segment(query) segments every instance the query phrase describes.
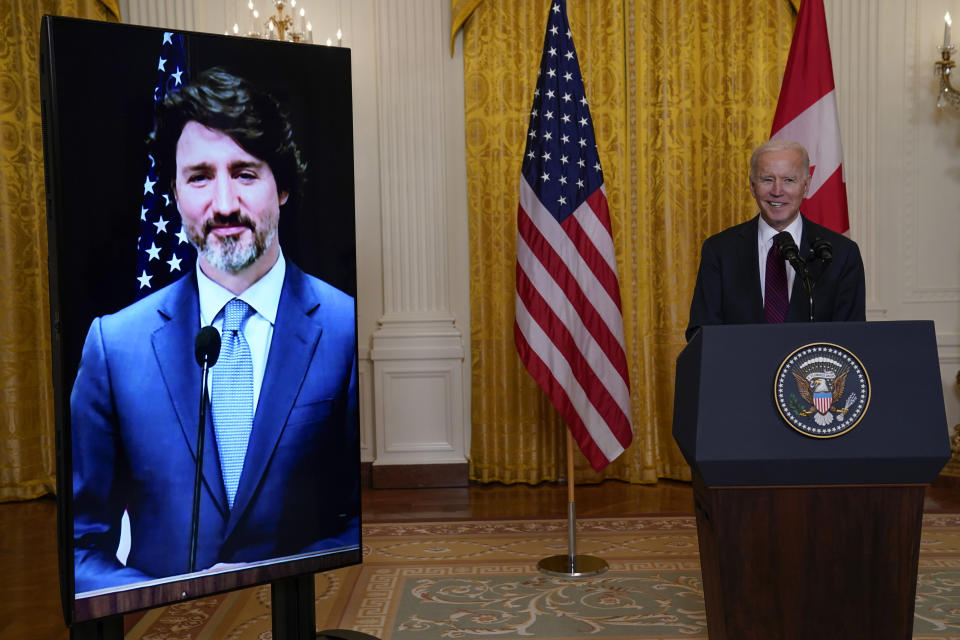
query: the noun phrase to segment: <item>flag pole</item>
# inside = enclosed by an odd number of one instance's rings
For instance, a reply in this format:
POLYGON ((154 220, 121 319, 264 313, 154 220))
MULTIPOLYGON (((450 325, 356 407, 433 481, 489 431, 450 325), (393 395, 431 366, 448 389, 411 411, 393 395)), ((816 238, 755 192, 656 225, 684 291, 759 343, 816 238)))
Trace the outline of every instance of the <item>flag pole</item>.
POLYGON ((576 555, 576 522, 574 468, 574 441, 570 429, 565 429, 566 433, 567 489, 568 507, 568 554, 550 556, 539 561, 537 566, 540 571, 546 574, 567 577, 588 577, 604 573, 608 568, 607 562, 603 559, 587 555, 576 555))

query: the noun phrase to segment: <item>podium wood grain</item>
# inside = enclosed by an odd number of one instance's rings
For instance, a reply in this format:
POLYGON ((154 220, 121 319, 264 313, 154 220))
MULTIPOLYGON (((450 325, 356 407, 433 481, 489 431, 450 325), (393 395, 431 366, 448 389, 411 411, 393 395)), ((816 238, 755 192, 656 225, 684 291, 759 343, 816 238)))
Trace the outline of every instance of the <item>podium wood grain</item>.
POLYGON ((925 486, 861 486, 708 488, 700 477, 694 479, 695 506, 708 627, 711 640, 791 639, 845 640, 853 638, 911 639, 925 486))

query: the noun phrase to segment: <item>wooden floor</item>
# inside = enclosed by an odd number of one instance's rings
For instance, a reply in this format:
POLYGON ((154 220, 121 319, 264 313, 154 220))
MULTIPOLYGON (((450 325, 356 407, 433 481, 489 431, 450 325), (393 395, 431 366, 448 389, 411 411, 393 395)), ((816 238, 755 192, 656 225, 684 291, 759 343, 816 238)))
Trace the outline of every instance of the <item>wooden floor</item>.
MULTIPOLYGON (((57 568, 56 507, 52 498, 0 505, 0 640, 66 640, 70 635, 64 625, 60 607, 57 568)), ((375 522, 458 519, 526 519, 567 517, 567 490, 565 485, 544 484, 536 487, 525 486, 475 485, 466 488, 395 490, 366 490, 363 495, 363 521, 375 522)), ((653 487, 609 481, 601 485, 576 487, 577 518, 658 514, 693 514, 692 490, 687 483, 664 481, 653 487)), ((927 489, 924 511, 960 513, 960 488, 937 486, 927 489)))

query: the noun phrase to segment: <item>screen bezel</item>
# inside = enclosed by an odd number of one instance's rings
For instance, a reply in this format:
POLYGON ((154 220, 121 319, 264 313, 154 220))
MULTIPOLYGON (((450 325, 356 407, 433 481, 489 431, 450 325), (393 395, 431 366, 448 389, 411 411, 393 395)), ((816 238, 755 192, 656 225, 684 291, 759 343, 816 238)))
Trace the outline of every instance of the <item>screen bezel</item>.
MULTIPOLYGON (((135 233, 146 136, 153 120, 149 90, 156 78, 145 70, 140 57, 154 58, 164 29, 46 16, 41 31, 40 61, 48 239, 56 441, 61 594, 67 624, 125 613, 281 579, 361 563, 360 544, 340 551, 266 560, 245 568, 207 574, 186 574, 74 598, 72 458, 70 420, 70 394, 86 330, 93 318, 128 306, 137 296, 129 274, 117 268, 136 257, 117 240, 135 233), (77 132, 85 117, 93 130, 108 124, 91 161, 77 167, 76 138, 89 139, 89 131, 77 132), (92 215, 90 237, 78 238, 77 216, 92 215), (82 195, 70 172, 87 172, 82 195), (88 69, 96 69, 102 84, 91 86, 88 69)), ((279 231, 285 258, 356 298, 356 277, 350 49, 307 45, 179 31, 188 43, 190 73, 220 65, 238 71, 279 99, 289 110, 294 130, 307 138, 308 181, 299 212, 293 221, 283 217, 279 231)), ((346 480, 356 492, 359 519, 359 447, 355 453, 357 474, 346 480)), ((358 434, 359 424, 346 425, 358 434)))

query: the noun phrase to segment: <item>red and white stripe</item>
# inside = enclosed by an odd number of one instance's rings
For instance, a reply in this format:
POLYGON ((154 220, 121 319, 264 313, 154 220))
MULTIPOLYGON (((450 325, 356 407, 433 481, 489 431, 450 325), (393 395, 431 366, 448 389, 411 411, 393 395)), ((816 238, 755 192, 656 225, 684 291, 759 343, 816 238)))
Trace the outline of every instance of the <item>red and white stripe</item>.
POLYGON ((580 448, 594 469, 600 470, 621 454, 632 441, 629 377, 625 353, 621 304, 609 214, 603 186, 596 190, 575 212, 560 223, 545 209, 526 180, 521 177, 518 213, 517 280, 515 339, 521 360, 564 418, 580 448))

